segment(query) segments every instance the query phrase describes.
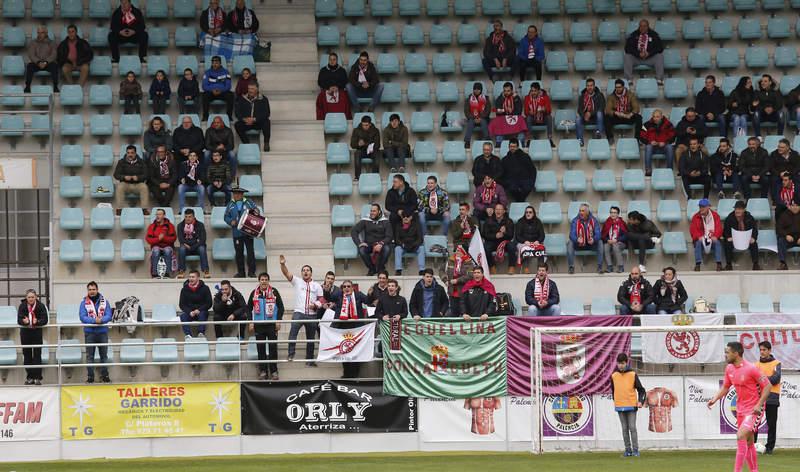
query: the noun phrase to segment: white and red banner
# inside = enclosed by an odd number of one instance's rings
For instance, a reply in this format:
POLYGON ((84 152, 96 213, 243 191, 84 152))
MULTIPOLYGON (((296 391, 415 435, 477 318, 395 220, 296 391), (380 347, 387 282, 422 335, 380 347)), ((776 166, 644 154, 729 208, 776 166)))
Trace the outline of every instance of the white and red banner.
MULTIPOLYGON (((710 363, 723 362, 725 341, 723 331, 714 332, 681 331, 677 332, 642 332, 642 342, 643 360, 647 363, 673 364, 690 363, 710 363)), ((723 326, 724 314, 714 313, 694 313, 692 314, 660 315, 647 315, 640 318, 642 326, 685 326, 688 330, 693 326, 723 326)))
MULTIPOLYGON (((419 431, 422 442, 472 442, 505 441, 507 436, 506 418, 508 414, 506 397, 482 397, 480 398, 454 399, 433 399, 423 398, 419 399, 419 431)), ((530 413, 523 420, 530 422, 530 413)))
POLYGON ((59 389, 55 387, 6 387, 0 388, 0 442, 39 440, 51 440, 59 438, 60 425, 60 404, 59 389))
POLYGON ((320 342, 317 360, 321 362, 367 362, 374 359, 375 323, 369 323, 363 326, 359 326, 347 329, 332 328, 328 323, 320 323, 320 342))
MULTIPOLYGON (((759 342, 768 341, 772 344, 772 355, 782 363, 784 369, 800 369, 800 330, 766 329, 762 328, 739 332, 738 339, 742 344, 745 351, 744 356, 748 361, 755 362, 759 360, 759 342)), ((783 325, 800 324, 800 314, 766 313, 738 313, 736 317, 736 325, 768 325, 772 324, 783 325)))
POLYGON ((482 242, 482 238, 479 229, 476 228, 468 249, 469 254, 477 264, 483 269, 484 277, 490 280, 490 269, 488 263, 487 255, 485 252, 485 248, 482 242))

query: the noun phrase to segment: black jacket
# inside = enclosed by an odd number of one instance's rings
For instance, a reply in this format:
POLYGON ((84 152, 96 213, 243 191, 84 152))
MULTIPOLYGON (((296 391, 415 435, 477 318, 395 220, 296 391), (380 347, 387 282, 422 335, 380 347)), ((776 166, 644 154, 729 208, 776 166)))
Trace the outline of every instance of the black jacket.
POLYGON ((188 313, 194 310, 208 311, 212 307, 213 303, 212 296, 209 287, 200 279, 198 289, 193 291, 188 287, 189 281, 187 280, 183 285, 180 294, 179 303, 179 307, 183 312, 188 313))
MULTIPOLYGON (((557 285, 552 279, 548 279, 549 290, 547 304, 544 308, 546 309, 560 302, 560 296, 557 285)), ((527 283, 525 291, 525 301, 528 306, 534 306, 539 307, 534 295, 535 291, 535 277, 527 283)))
POLYGON ((348 78, 347 73, 343 67, 337 64, 337 68, 332 69, 327 65, 320 69, 318 76, 318 86, 322 89, 327 89, 334 85, 336 85, 340 90, 344 90, 348 82, 348 78))
POLYGON ((484 241, 510 241, 514 239, 515 229, 513 221, 506 215, 504 215, 502 220, 497 220, 496 215, 486 219, 481 230, 481 235, 484 241), (505 232, 501 240, 496 237, 501 228, 505 228, 505 232))
POLYGON ((117 161, 113 176, 118 181, 123 182, 125 176, 134 176, 138 177, 137 181, 132 183, 146 183, 149 175, 147 163, 143 159, 139 157, 132 163, 123 157, 123 158, 117 161))
POLYGON ((695 108, 698 114, 705 118, 706 113, 711 113, 717 116, 724 113, 726 110, 726 100, 723 92, 719 87, 715 87, 711 93, 704 87, 701 91, 697 93, 695 101, 695 108))
POLYGON ((665 311, 672 312, 678 310, 683 310, 688 297, 687 293, 680 279, 676 281, 676 300, 673 302, 671 294, 667 289, 666 283, 660 278, 653 287, 654 301, 657 311, 663 310, 665 311))
POLYGON ((361 242, 372 245, 380 241, 385 245, 391 243, 393 239, 393 235, 391 225, 386 217, 382 216, 378 221, 366 217, 355 224, 351 231, 351 237, 357 247, 361 242))
POLYGON ((779 154, 777 149, 771 153, 769 157, 769 169, 770 173, 774 178, 778 178, 782 172, 787 171, 795 178, 800 171, 800 154, 793 150, 790 150, 788 159, 779 154))
POLYGON ((717 152, 710 156, 710 165, 712 174, 720 174, 723 170, 727 168, 732 170, 735 175, 739 171, 738 164, 738 155, 731 150, 728 153, 724 154, 717 152))
POLYGON ((701 145, 708 134, 703 117, 698 114, 695 120, 690 122, 684 116, 675 128, 676 136, 676 144, 682 144, 688 147, 690 138, 694 136, 698 138, 701 145), (689 133, 689 128, 694 128, 695 132, 693 133, 689 133))
MULTIPOLYGON (((782 372, 782 366, 780 362, 775 365, 775 370, 773 374, 768 376, 771 385, 777 385, 781 382, 782 372)), ((780 394, 771 392, 770 393, 766 401, 766 405, 773 405, 780 406, 780 394)), ((775 360, 774 356, 770 355, 769 357, 765 358, 760 358, 758 362, 766 363, 771 362, 775 360)))
POLYGON ((232 130, 228 126, 224 126, 219 129, 208 127, 205 134, 205 149, 211 150, 215 149, 221 143, 227 151, 232 151, 234 148, 234 138, 232 130))
MULTIPOLYGON (((502 93, 495 99, 495 112, 497 116, 502 116, 507 114, 504 110, 503 103, 504 105, 504 97, 502 93)), ((512 115, 521 115, 523 110, 523 104, 522 99, 516 94, 513 98, 513 108, 512 115)))
MULTIPOLYGON (((355 299, 355 310, 358 318, 366 318, 364 308, 367 304, 365 295, 359 291, 354 293, 355 299)), ((331 309, 334 311, 334 320, 338 320, 342 309, 343 297, 343 293, 340 289, 335 299, 331 300, 334 304, 331 309)), ((330 327, 337 329, 345 329, 352 328, 363 325, 361 322, 331 322, 330 327)))
POLYGON ((543 224, 539 218, 535 216, 532 220, 528 220, 523 216, 514 224, 514 238, 517 243, 523 243, 526 241, 534 242, 535 241, 543 242, 545 238, 545 232, 543 224))
POLYGON ((28 317, 29 315, 26 299, 22 299, 18 308, 18 324, 23 327, 31 329, 32 328, 37 328, 48 324, 49 318, 47 308, 41 301, 37 300, 34 310, 35 317, 36 319, 33 327, 30 326, 30 319, 27 324, 23 322, 23 319, 28 317))
POLYGON ((409 185, 406 181, 402 194, 393 188, 390 188, 387 192, 385 200, 385 209, 392 215, 397 215, 398 210, 402 209, 405 215, 413 215, 417 213, 419 204, 417 194, 409 185))
MULTIPOLYGON (((443 317, 447 316, 449 305, 449 301, 445 289, 434 280, 431 285, 434 289, 433 304, 433 313, 430 317, 443 317)), ((424 281, 420 280, 415 286, 413 290, 409 301, 409 305, 411 316, 416 316, 425 317, 423 313, 424 305, 424 281)))
POLYGON ((247 320, 248 306, 243 296, 238 290, 231 286, 231 295, 226 303, 222 301, 222 291, 216 293, 213 299, 213 305, 214 319, 221 320, 227 319, 230 315, 234 315, 234 320, 247 320))
POLYGON ((754 101, 755 93, 753 89, 737 88, 732 91, 727 100, 727 106, 730 113, 735 114, 748 114, 752 113, 752 102, 754 101))
POLYGON ((700 171, 702 175, 709 175, 710 165, 709 158, 706 154, 699 150, 694 153, 688 149, 682 158, 679 164, 681 175, 688 176, 693 171, 700 171))
MULTIPOLYGON (((176 97, 181 98, 190 97, 195 98, 200 95, 199 83, 196 78, 191 79, 193 80, 188 80, 183 76, 179 82, 176 97)), ((177 71, 182 74, 183 71, 177 71)))
POLYGON ((481 154, 473 159, 472 174, 474 179, 474 183, 476 187, 482 184, 485 176, 488 175, 492 177, 496 181, 500 179, 503 174, 503 165, 499 157, 492 154, 488 160, 481 154))
MULTIPOLYGON (((380 81, 377 71, 373 63, 370 61, 367 66, 365 77, 369 85, 368 91, 376 86, 380 81)), ((348 80, 357 90, 361 90, 362 87, 358 81, 359 73, 359 65, 357 61, 350 69, 348 76, 348 80)))
POLYGON ((377 306, 377 303, 385 297, 388 296, 388 288, 380 288, 378 284, 374 283, 370 288, 367 293, 366 298, 366 303, 371 306, 377 306))
POLYGON ((387 294, 386 296, 380 299, 376 308, 374 317, 381 318, 385 315, 391 316, 400 315, 402 319, 408 316, 408 305, 406 299, 399 294, 394 296, 387 294))
MULTIPOLYGON (((603 94, 596 88, 592 98, 594 105, 594 113, 603 112, 605 108, 605 98, 603 94)), ((583 98, 586 93, 585 87, 580 93, 578 100, 577 114, 582 117, 586 111, 583 98)))
MULTIPOLYGON (((276 320, 282 320, 284 313, 284 304, 281 296, 278 290, 274 287, 271 288, 276 299, 275 313, 274 313, 276 320)), ((255 326, 255 333, 261 335, 274 333, 274 325, 267 323, 257 323, 255 326)), ((246 315, 248 320, 253 320, 252 306, 253 308, 255 289, 250 294, 246 308, 246 315)))
MULTIPOLYGON (((77 38, 77 65, 89 64, 93 58, 93 52, 91 47, 85 39, 77 38)), ((68 40, 64 39, 57 47, 57 62, 61 67, 68 62, 68 54, 69 50, 68 45, 68 40)))
POLYGON ((754 99, 758 101, 757 110, 763 112, 767 106, 771 106, 775 112, 779 112, 783 107, 783 97, 779 90, 774 85, 770 88, 765 90, 759 88, 759 89, 755 94, 754 99))
POLYGON ((254 11, 246 7, 242 10, 238 10, 234 7, 226 16, 226 29, 230 32, 237 33, 241 30, 248 29, 253 33, 257 32, 259 28, 259 21, 254 11), (249 29, 244 27, 244 22, 246 11, 249 11, 252 17, 252 22, 249 29))
POLYGON ((662 233, 660 231, 652 221, 648 219, 643 215, 641 215, 642 220, 638 225, 627 224, 627 233, 629 237, 632 235, 645 235, 648 237, 661 237, 662 233))
MULTIPOLYGON (((200 26, 202 31, 209 34, 209 23, 208 19, 210 8, 207 8, 201 12, 200 19, 200 26)), ((222 12, 223 22, 220 28, 224 31, 226 29, 227 19, 227 15, 221 7, 219 8, 222 12)), ((180 73, 180 71, 177 72, 180 73)))
POLYGON ((483 314, 494 315, 496 310, 495 297, 490 294, 479 287, 474 287, 462 292, 460 297, 461 311, 462 314, 470 315, 473 318, 482 316, 483 314))
POLYGON ((537 173, 536 169, 529 155, 520 149, 517 149, 514 153, 510 152, 501 160, 503 185, 507 187, 504 183, 520 181, 526 181, 535 182, 537 173))
MULTIPOLYGON (((618 290, 617 300, 620 304, 630 308, 631 305, 630 296, 634 283, 629 276, 621 285, 618 290)), ((648 281, 643 277, 640 278, 641 286, 640 292, 641 297, 641 301, 640 305, 643 307, 653 302, 653 288, 649 281, 648 281)))
POLYGON ((178 167, 174 159, 167 157, 167 164, 169 171, 168 176, 162 178, 160 169, 161 167, 160 161, 155 156, 147 161, 149 169, 148 171, 149 175, 149 185, 153 186, 157 186, 162 183, 167 183, 174 187, 177 185, 178 177, 178 167))
POLYGON ((742 175, 765 175, 769 170, 769 155, 765 148, 760 147, 754 152, 748 148, 744 149, 739 155, 738 164, 739 170, 742 175))
POLYGON ((410 225, 407 229, 403 228, 402 224, 398 224, 395 235, 394 236, 395 244, 407 251, 415 251, 423 245, 423 233, 418 218, 412 217, 410 225))
POLYGON ((236 116, 239 120, 243 120, 245 118, 254 117, 258 123, 262 123, 270 118, 270 109, 269 100, 264 96, 260 94, 251 101, 245 94, 236 98, 235 107, 235 112, 236 116))
POLYGON ((500 52, 499 47, 493 44, 493 38, 494 32, 486 36, 483 52, 484 58, 493 61, 495 58, 500 59, 513 59, 516 54, 517 50, 515 42, 512 36, 508 31, 504 31, 502 42, 505 47, 503 53, 500 52))
MULTIPOLYGON (((743 216, 744 227, 744 231, 752 230, 752 234, 751 237, 756 241, 758 237, 758 224, 752 215, 746 210, 743 216)), ((723 237, 730 238, 732 234, 732 229, 738 229, 738 223, 733 211, 725 217, 723 229, 723 237)))
POLYGON ((798 85, 787 94, 785 98, 785 103, 788 109, 791 113, 800 103, 800 85, 798 85))
POLYGON ((198 181, 204 185, 206 184, 206 170, 204 165, 201 160, 196 167, 194 179, 190 178, 189 174, 191 167, 188 160, 183 162, 179 166, 179 179, 188 185, 192 185, 198 183, 198 181))
POLYGON ((172 144, 173 142, 173 151, 178 158, 184 159, 183 155, 179 153, 181 149, 188 149, 197 152, 199 154, 203 151, 205 144, 205 138, 202 129, 196 126, 193 126, 187 130, 180 126, 173 133, 172 144))
POLYGON ((200 246, 206 244, 206 230, 204 224, 197 219, 194 224, 194 230, 193 237, 187 239, 184 231, 185 225, 185 221, 181 221, 177 226, 176 230, 178 241, 181 246, 185 244, 189 245, 192 250, 196 249, 200 246))
POLYGON ((785 236, 790 235, 797 240, 800 236, 800 213, 796 214, 792 213, 792 211, 784 211, 781 212, 776 225, 776 231, 778 238, 785 238, 785 236))
POLYGON ((131 10, 136 19, 131 27, 123 25, 122 20, 122 11, 120 6, 112 13, 110 29, 113 34, 118 34, 123 29, 133 29, 137 35, 145 31, 146 27, 144 16, 140 10, 132 5, 131 10))
MULTIPOLYGON (((662 53, 664 49, 662 41, 658 33, 651 29, 649 29, 647 33, 649 37, 647 48, 647 51, 650 56, 657 54, 662 53)), ((639 57, 638 44, 639 37, 641 33, 637 28, 634 32, 629 35, 626 41, 625 49, 625 53, 639 57)))

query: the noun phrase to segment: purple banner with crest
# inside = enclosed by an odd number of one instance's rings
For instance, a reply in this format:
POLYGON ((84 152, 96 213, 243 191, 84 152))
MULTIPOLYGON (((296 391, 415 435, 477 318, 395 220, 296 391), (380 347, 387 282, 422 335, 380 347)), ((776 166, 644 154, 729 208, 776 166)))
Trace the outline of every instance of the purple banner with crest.
MULTIPOLYGON (((543 393, 550 395, 592 395, 610 392, 610 376, 615 367, 617 353, 630 353, 631 333, 563 333, 543 336, 543 393)), ((632 318, 628 316, 561 316, 559 317, 509 317, 507 321, 507 346, 508 394, 515 396, 531 396, 531 355, 530 348, 531 328, 540 327, 623 327, 632 325, 632 318)))

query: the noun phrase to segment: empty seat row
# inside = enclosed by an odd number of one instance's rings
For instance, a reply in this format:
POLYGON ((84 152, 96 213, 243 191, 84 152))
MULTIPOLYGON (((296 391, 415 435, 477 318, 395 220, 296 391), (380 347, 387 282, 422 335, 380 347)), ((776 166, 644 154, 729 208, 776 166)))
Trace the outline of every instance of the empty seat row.
MULTIPOLYGON (((110 239, 94 239, 89 244, 89 259, 93 262, 103 264, 113 262, 116 258, 116 252, 115 241, 110 239)), ((59 258, 61 262, 73 264, 83 262, 85 257, 84 241, 79 239, 71 239, 59 241, 59 258)), ((145 248, 144 241, 140 239, 126 239, 121 241, 119 248, 119 259, 124 262, 140 262, 145 260, 145 248)), ((211 257, 215 262, 229 262, 234 260, 234 244, 232 238, 214 238, 210 243, 211 257)), ((261 261, 266 257, 266 250, 263 238, 256 238, 254 244, 255 257, 261 261)))
MULTIPOLYGON (((359 18, 367 15, 366 0, 343 0, 340 14, 346 18, 359 18)), ((339 15, 340 10, 336 0, 315 0, 315 16, 322 19, 335 18, 339 15)), ((386 18, 394 15, 395 7, 393 0, 371 0, 369 3, 370 15, 377 18, 386 18)), ((423 11, 422 0, 404 0, 397 3, 397 11, 400 17, 416 17, 421 16, 423 11)), ((425 14, 430 17, 445 17, 450 15, 450 9, 448 0, 425 0, 425 14)), ((493 17, 502 16, 506 13, 505 0, 481 0, 480 5, 480 10, 483 15, 493 17)), ((456 0, 453 6, 453 15, 467 17, 477 15, 478 8, 476 0, 456 0)), ((512 15, 529 15, 533 12, 531 0, 509 0, 508 12, 512 15)))
MULTIPOLYGON (((88 18, 93 19, 107 19, 111 17, 112 12, 115 7, 112 3, 106 0, 88 0, 88 11, 84 13, 85 0, 31 0, 30 5, 30 17, 36 19, 51 19, 56 17, 56 11, 61 18, 68 19, 88 18)), ((195 0, 148 0, 145 7, 144 2, 133 2, 141 7, 146 18, 151 19, 165 19, 170 17, 168 4, 172 4, 172 18, 181 19, 194 19, 199 12, 195 0)), ((2 17, 10 19, 22 19, 26 17, 26 0, 4 0, 2 4, 2 17)), ((230 2, 225 2, 226 5, 234 5, 230 2)))

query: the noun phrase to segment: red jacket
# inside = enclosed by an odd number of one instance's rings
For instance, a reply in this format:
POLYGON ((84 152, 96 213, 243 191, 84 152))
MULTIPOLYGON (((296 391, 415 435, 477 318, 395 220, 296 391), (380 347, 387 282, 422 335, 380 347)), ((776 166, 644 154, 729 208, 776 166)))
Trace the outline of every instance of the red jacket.
POLYGON ((177 239, 175 227, 169 220, 165 218, 164 223, 160 225, 155 221, 149 225, 147 232, 146 239, 147 243, 152 247, 172 247, 177 239), (159 241, 159 234, 164 234, 163 239, 159 241))
POLYGON ((643 126, 644 129, 640 132, 640 136, 648 145, 652 142, 663 142, 669 144, 675 139, 675 129, 668 119, 664 117, 658 126, 652 119, 647 121, 643 126))
MULTIPOLYGON (((523 110, 523 116, 535 116, 535 113, 530 113, 529 110, 531 110, 533 106, 533 100, 530 94, 525 96, 523 110)), ((540 99, 543 103, 544 111, 543 115, 550 115, 552 111, 551 101, 549 97, 546 93, 542 93, 540 99)))
MULTIPOLYGON (((690 234, 693 242, 697 241, 705 236, 704 226, 699 211, 693 215, 690 225, 690 234)), ((723 227, 718 213, 712 210, 710 210, 713 216, 715 228, 714 229, 714 236, 718 239, 722 237, 723 231, 723 227)))

